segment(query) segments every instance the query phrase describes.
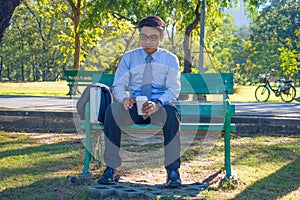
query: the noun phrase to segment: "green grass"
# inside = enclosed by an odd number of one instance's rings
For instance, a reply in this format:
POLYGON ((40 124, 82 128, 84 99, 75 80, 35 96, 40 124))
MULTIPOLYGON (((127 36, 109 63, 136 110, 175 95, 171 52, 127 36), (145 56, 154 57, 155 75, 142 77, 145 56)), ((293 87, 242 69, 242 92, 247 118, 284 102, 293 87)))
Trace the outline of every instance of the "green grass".
MULTIPOLYGON (((101 170, 92 162, 91 170, 96 176, 91 182, 79 185, 74 185, 69 182, 69 177, 81 173, 83 165, 83 156, 84 148, 77 134, 16 133, 0 131, 0 199, 6 200, 29 199, 92 199, 85 186, 94 184, 101 170)), ((204 191, 198 191, 194 196, 202 197, 208 199, 295 199, 300 196, 300 192, 299 188, 300 184, 300 138, 291 136, 274 137, 268 136, 256 136, 254 137, 234 137, 232 140, 232 167, 238 176, 237 182, 228 182, 224 185, 220 181, 224 174, 222 174, 211 180, 209 189, 204 191)), ((183 182, 194 181, 202 181, 222 168, 224 163, 224 150, 223 139, 219 139, 212 151, 207 155, 199 157, 194 157, 190 155, 184 159, 180 170, 183 178, 183 182)), ((153 178, 159 176, 159 174, 152 174, 153 178)), ((131 176, 129 172, 127 178, 131 176)), ((167 199, 176 199, 171 197, 167 199)))
MULTIPOLYGON (((83 199, 86 195, 86 189, 81 186, 81 187, 70 185, 68 176, 77 174, 81 168, 81 164, 82 156, 83 147, 78 139, 72 139, 71 135, 66 138, 58 137, 61 139, 54 141, 56 140, 50 142, 44 139, 40 140, 32 138, 39 135, 33 134, 12 133, 0 132, 0 183, 0 199, 4 200, 19 199, 83 199)), ((55 135, 49 136, 50 137, 56 137, 55 135)))
MULTIPOLYGON (((58 81, 56 82, 0 82, 0 95, 12 95, 45 96, 67 96, 68 90, 67 81, 58 81)), ((255 93, 256 86, 235 86, 235 93, 229 96, 232 102, 257 102, 255 98, 254 91, 255 93)), ((280 97, 276 97, 272 92, 270 98, 267 102, 283 102, 280 97)), ((84 87, 78 87, 81 92, 84 90, 84 87)), ((297 90, 300 91, 300 89, 298 86, 297 90)))
POLYGON ((38 96, 66 96, 68 92, 68 88, 67 83, 66 81, 58 81, 56 82, 0 82, 0 94, 3 95, 19 95, 38 96))

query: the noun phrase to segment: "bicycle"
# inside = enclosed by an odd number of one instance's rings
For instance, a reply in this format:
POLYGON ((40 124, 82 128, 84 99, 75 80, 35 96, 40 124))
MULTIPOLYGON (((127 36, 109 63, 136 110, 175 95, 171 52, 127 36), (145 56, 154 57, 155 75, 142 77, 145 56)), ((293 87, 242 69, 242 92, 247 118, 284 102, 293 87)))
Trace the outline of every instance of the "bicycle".
POLYGON ((258 102, 265 102, 269 99, 271 91, 274 92, 276 97, 280 96, 283 101, 285 102, 289 102, 293 101, 296 95, 296 88, 295 88, 293 80, 289 80, 281 79, 275 80, 275 83, 279 82, 279 85, 275 87, 270 85, 270 80, 269 82, 270 74, 260 74, 259 77, 260 83, 263 83, 263 85, 260 85, 256 88, 255 93, 255 97, 258 102))

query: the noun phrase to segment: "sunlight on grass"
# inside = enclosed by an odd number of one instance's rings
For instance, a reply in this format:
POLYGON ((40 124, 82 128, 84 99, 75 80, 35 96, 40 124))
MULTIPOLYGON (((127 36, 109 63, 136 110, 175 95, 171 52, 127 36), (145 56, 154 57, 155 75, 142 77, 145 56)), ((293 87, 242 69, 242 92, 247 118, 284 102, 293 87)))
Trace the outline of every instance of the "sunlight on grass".
POLYGON ((67 82, 65 81, 57 81, 55 82, 0 82, 0 94, 3 95, 20 95, 39 96, 64 96, 68 93, 68 89, 67 82))
POLYGON ((53 144, 44 144, 26 134, 0 132, 1 145, 0 154, 0 176, 1 184, 0 189, 1 195, 1 199, 84 199, 86 195, 86 188, 82 187, 70 186, 68 176, 80 173, 82 165, 78 160, 83 160, 82 152, 84 151, 82 143, 73 140, 59 141, 53 144))
MULTIPOLYGON (((205 199, 232 199, 236 197, 239 199, 276 199, 279 197, 284 196, 288 199, 292 199, 296 195, 300 195, 300 190, 298 190, 300 178, 299 173, 300 137, 281 137, 257 136, 255 137, 240 137, 232 139, 231 156, 232 168, 233 172, 237 171, 238 179, 238 186, 236 189, 224 190, 216 183, 212 182, 210 190, 201 192, 201 194, 205 196, 205 199)), ((190 172, 200 173, 203 177, 203 172, 208 171, 216 171, 224 166, 224 150, 223 139, 221 139, 215 144, 215 148, 207 155, 196 161, 197 165, 191 167, 188 171, 190 172)), ((207 174, 204 178, 208 176, 207 174)))

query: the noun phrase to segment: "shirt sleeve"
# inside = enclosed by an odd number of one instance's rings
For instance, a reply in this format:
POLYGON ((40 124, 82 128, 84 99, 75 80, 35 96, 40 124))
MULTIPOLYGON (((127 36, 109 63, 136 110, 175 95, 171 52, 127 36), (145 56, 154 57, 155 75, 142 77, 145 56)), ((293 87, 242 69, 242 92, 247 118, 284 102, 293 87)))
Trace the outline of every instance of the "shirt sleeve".
POLYGON ((123 99, 127 97, 128 97, 128 95, 126 91, 128 87, 129 83, 129 79, 130 75, 129 70, 129 63, 127 58, 126 55, 124 55, 121 60, 118 66, 118 68, 115 74, 113 86, 112 85, 113 94, 115 98, 118 102, 122 102, 123 99))
POLYGON ((181 87, 180 76, 180 70, 178 58, 175 55, 174 58, 170 63, 169 69, 168 70, 166 82, 166 86, 167 90, 165 92, 159 99, 162 103, 163 105, 169 103, 170 103, 178 98, 180 91, 181 87))

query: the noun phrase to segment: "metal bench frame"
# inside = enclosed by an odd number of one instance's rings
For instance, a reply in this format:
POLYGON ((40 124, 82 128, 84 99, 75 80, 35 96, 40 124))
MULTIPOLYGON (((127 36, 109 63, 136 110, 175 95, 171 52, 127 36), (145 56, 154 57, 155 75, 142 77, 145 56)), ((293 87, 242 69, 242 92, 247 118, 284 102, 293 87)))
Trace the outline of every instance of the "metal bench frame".
MULTIPOLYGON (((193 116, 198 115, 200 121, 200 117, 220 117, 224 120, 220 123, 190 122, 180 122, 180 130, 183 135, 185 131, 197 130, 198 131, 215 131, 224 132, 225 162, 226 178, 231 178, 232 174, 230 158, 230 133, 236 130, 236 125, 231 123, 231 119, 235 114, 235 107, 231 103, 228 97, 229 94, 233 94, 234 90, 233 73, 205 73, 201 74, 181 74, 181 94, 187 95, 189 94, 206 95, 217 94, 222 96, 222 100, 217 102, 213 101, 191 101, 187 101, 183 104, 176 104, 177 107, 181 116, 193 116)), ((89 164, 92 156, 91 152, 92 148, 91 141, 91 130, 101 130, 105 127, 100 124, 94 124, 90 123, 90 105, 88 101, 86 105, 85 116, 85 122, 80 127, 86 132, 86 149, 84 165, 82 175, 89 174, 89 164)), ((112 74, 93 74, 93 83, 100 82, 109 86, 112 86, 114 75, 112 74)), ((123 130, 130 131, 141 130, 141 125, 132 124, 134 125, 127 125, 120 128, 123 130)), ((161 130, 161 126, 151 125, 147 125, 147 130, 154 131, 161 130)))

